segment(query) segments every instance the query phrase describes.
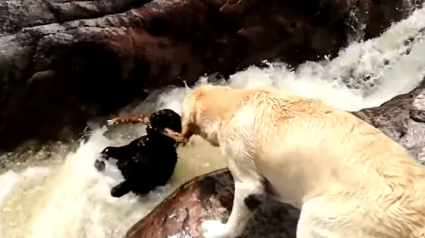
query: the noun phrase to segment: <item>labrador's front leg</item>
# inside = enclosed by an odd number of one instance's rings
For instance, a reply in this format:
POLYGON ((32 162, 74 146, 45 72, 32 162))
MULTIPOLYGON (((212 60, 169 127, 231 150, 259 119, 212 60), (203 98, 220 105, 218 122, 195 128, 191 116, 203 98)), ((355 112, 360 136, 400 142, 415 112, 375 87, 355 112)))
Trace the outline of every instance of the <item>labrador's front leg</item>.
POLYGON ((259 190, 262 190, 261 186, 253 184, 247 183, 236 182, 235 187, 235 197, 233 203, 233 208, 227 223, 223 223, 217 220, 207 220, 202 223, 202 227, 204 231, 204 238, 234 238, 240 236, 243 232, 247 222, 255 209, 258 204, 258 198, 255 198, 260 195, 259 190), (251 206, 253 203, 255 207, 251 206))
POLYGON ((243 163, 244 168, 239 167, 231 161, 229 163, 229 168, 235 180, 235 193, 232 211, 226 224, 216 220, 207 220, 202 223, 202 227, 204 231, 204 238, 234 238, 242 234, 246 225, 254 210, 260 205, 261 197, 264 193, 264 185, 261 177, 255 172, 255 168, 250 168, 251 162, 243 163))

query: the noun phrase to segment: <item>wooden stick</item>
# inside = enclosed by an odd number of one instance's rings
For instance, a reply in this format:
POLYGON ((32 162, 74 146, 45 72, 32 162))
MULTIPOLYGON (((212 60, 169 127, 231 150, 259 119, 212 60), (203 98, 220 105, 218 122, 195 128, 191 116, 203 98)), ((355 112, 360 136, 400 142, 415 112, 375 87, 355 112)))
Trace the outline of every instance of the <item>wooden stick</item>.
POLYGON ((107 125, 127 124, 131 124, 142 123, 147 124, 150 122, 149 117, 150 116, 142 115, 131 115, 133 116, 125 117, 118 117, 107 121, 107 125))
POLYGON ((183 135, 182 134, 175 131, 171 129, 167 128, 161 131, 162 134, 170 138, 171 138, 177 142, 177 143, 183 145, 181 146, 185 146, 188 141, 188 139, 183 137, 183 135))

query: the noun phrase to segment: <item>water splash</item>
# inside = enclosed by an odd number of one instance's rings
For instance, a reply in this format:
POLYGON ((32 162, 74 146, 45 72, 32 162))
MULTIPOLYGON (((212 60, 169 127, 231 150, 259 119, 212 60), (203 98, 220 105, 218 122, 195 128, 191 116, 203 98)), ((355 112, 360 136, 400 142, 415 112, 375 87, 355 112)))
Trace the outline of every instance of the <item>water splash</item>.
MULTIPOLYGON (((296 69, 289 68, 283 63, 279 62, 267 63, 269 67, 263 68, 252 66, 231 76, 227 82, 222 80, 217 83, 237 88, 250 88, 258 86, 270 86, 291 90, 305 97, 318 98, 337 107, 347 110, 358 110, 363 108, 377 106, 395 96, 410 91, 422 80, 425 74, 425 9, 418 9, 410 17, 392 26, 379 37, 362 42, 355 42, 340 51, 339 56, 331 60, 327 59, 317 62, 307 62, 301 65, 296 69)), ((159 95, 159 104, 163 107, 171 107, 178 111, 182 110, 179 106, 184 96, 190 90, 180 88, 176 88, 159 95)), ((207 77, 202 77, 198 84, 204 84, 208 82, 207 77)))
MULTIPOLYGON (((38 154, 48 162, 40 167, 39 160, 29 160, 24 167, 7 171, 0 176, 0 213, 0 237, 11 238, 49 238, 122 237, 130 226, 145 215, 168 194, 180 184, 197 175, 220 168, 226 164, 217 150, 196 137, 185 147, 179 149, 180 158, 172 179, 167 186, 159 188, 142 199, 129 193, 120 199, 109 196, 110 189, 123 178, 114 166, 107 166, 105 174, 97 172, 93 166, 94 161, 104 147, 110 145, 122 145, 136 136, 140 136, 144 128, 139 125, 120 126, 106 138, 104 128, 94 131, 92 137, 85 143, 80 144, 77 150, 65 151, 49 151, 50 155, 38 154), (131 138, 124 137, 126 130, 137 131, 131 138), (53 161, 52 157, 59 158, 53 161)), ((290 69, 285 64, 277 62, 269 63, 267 68, 250 67, 231 76, 229 81, 219 80, 215 82, 237 88, 248 88, 265 85, 288 89, 307 97, 319 98, 326 102, 343 109, 352 110, 376 106, 396 95, 407 92, 416 86, 423 78, 425 69, 425 9, 418 9, 407 19, 394 25, 379 37, 363 42, 356 42, 341 51, 337 58, 318 62, 307 62, 296 69, 290 69)), ((187 88, 171 88, 153 93, 145 102, 132 108, 128 108, 122 113, 140 113, 162 108, 170 108, 180 113, 180 104, 184 97, 191 89, 187 88)), ((202 77, 198 84, 210 83, 208 77, 202 77)))

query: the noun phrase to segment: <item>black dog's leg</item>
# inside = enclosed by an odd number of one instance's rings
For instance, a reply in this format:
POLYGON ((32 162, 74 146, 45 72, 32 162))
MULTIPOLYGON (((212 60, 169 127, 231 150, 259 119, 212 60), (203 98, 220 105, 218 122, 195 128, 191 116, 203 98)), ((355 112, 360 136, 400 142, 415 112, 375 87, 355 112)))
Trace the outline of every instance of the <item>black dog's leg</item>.
POLYGON ((108 159, 113 158, 117 160, 118 161, 122 158, 127 156, 127 146, 117 147, 108 146, 100 153, 101 157, 97 159, 96 159, 94 167, 99 171, 104 171, 104 170, 106 166, 105 161, 110 160, 108 159))
POLYGON ((101 157, 106 160, 109 160, 109 158, 113 158, 117 160, 119 160, 122 158, 126 158, 130 155, 128 155, 127 146, 116 147, 108 146, 101 152, 101 157))
POLYGON ((104 171, 104 170, 106 166, 105 162, 104 161, 100 159, 96 159, 95 164, 96 165, 94 165, 97 170, 100 171, 104 171))
POLYGON ((111 189, 111 196, 116 197, 121 197, 126 194, 130 192, 131 190, 130 182, 129 184, 127 181, 124 181, 122 182, 111 189))

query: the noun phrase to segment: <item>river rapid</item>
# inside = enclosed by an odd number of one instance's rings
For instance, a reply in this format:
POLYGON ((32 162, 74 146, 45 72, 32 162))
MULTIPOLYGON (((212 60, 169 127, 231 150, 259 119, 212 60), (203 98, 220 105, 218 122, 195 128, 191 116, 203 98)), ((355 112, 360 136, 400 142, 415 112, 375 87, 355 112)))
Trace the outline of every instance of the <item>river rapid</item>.
MULTIPOLYGON (((110 128, 100 127, 93 130, 88 141, 67 144, 61 143, 47 145, 40 151, 29 151, 17 154, 12 153, 0 156, 0 162, 12 161, 3 165, 4 169, 0 173, 0 238, 121 238, 132 225, 152 210, 155 206, 178 186, 196 176, 224 167, 227 163, 217 150, 196 136, 186 147, 179 148, 179 160, 171 181, 165 186, 152 191, 148 196, 141 198, 130 193, 120 198, 110 197, 110 189, 122 180, 120 173, 113 165, 108 165, 105 172, 101 173, 96 170, 93 165, 100 151, 108 145, 123 145, 144 133, 144 125, 119 125, 110 128)), ((288 68, 284 63, 277 62, 269 63, 267 68, 250 67, 231 76, 228 81, 214 81, 236 88, 247 88, 265 85, 288 89, 307 97, 320 99, 337 107, 347 110, 358 110, 364 108, 377 106, 395 96, 410 91, 423 79, 425 71, 425 9, 418 9, 407 19, 395 24, 380 36, 365 42, 354 42, 340 52, 338 58, 316 62, 307 62, 295 69, 288 68)), ((186 88, 166 88, 153 93, 148 99, 138 105, 133 105, 123 109, 121 114, 141 113, 163 108, 170 108, 179 113, 181 100, 192 89, 186 88)), ((201 77, 198 84, 212 83, 210 77, 201 77)))

